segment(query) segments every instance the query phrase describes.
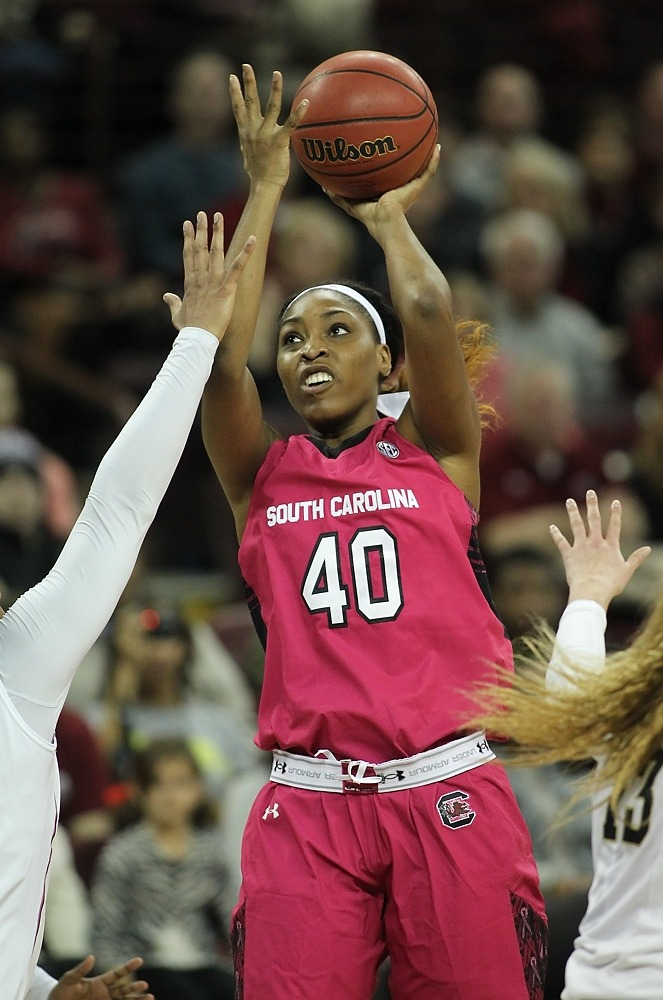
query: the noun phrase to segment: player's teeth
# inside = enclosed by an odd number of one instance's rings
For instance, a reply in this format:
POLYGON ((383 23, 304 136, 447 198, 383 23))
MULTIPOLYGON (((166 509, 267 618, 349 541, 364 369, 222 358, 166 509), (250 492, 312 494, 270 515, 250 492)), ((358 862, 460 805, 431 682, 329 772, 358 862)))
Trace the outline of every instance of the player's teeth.
POLYGON ((321 372, 319 373, 315 373, 311 375, 306 378, 305 383, 308 386, 319 384, 332 381, 332 376, 326 373, 321 372))

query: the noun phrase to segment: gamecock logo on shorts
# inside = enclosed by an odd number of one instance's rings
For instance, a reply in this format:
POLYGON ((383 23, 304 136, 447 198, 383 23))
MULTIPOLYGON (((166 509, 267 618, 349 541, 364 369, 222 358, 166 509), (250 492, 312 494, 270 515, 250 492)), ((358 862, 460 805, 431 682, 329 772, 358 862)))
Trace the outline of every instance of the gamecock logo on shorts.
POLYGON ((440 796, 436 804, 441 820, 446 827, 453 829, 466 826, 472 823, 476 815, 469 805, 469 795, 463 791, 457 790, 440 796))

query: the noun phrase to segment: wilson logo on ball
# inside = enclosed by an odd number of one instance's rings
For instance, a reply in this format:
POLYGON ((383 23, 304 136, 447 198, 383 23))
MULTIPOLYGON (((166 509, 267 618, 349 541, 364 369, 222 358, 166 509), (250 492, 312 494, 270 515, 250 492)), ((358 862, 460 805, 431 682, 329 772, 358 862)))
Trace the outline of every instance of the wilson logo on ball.
POLYGON ((396 152, 399 148, 392 136, 388 136, 372 140, 364 140, 358 145, 346 142, 345 138, 337 137, 331 140, 324 140, 313 138, 302 138, 302 150, 308 161, 312 163, 321 163, 328 162, 332 163, 368 159, 396 152))

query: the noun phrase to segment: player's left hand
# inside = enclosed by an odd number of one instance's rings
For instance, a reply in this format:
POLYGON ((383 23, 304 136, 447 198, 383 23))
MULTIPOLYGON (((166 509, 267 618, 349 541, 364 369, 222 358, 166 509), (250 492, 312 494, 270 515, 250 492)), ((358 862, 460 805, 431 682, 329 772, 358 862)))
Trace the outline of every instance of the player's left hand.
POLYGON ((142 959, 137 957, 131 959, 125 963, 96 977, 88 978, 87 974, 94 968, 94 957, 89 955, 75 967, 64 974, 49 995, 49 1000, 139 1000, 155 1000, 154 996, 150 993, 148 983, 142 980, 134 981, 133 974, 142 964, 142 959))

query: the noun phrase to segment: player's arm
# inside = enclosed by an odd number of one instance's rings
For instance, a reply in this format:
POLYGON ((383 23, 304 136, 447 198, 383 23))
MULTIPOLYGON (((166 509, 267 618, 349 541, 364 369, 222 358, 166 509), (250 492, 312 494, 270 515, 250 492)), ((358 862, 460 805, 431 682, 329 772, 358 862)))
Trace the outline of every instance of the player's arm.
POLYGON ((43 581, 19 598, 0 621, 0 679, 22 716, 34 730, 49 741, 76 668, 112 614, 134 566, 141 545, 184 449, 218 345, 229 322, 239 276, 255 245, 250 241, 227 268, 224 263, 222 218, 216 218, 211 253, 200 229, 195 236, 190 222, 185 228, 185 259, 188 263, 183 310, 186 322, 154 383, 101 461, 82 511, 53 569, 43 581))
POLYGON ((250 179, 249 195, 228 252, 232 254, 253 233, 257 238, 257 246, 242 276, 234 312, 204 395, 202 415, 203 438, 212 463, 233 510, 239 535, 242 533, 248 501, 255 476, 276 433, 263 422, 262 408, 253 378, 247 366, 262 294, 269 241, 277 210, 290 170, 290 137, 304 115, 306 104, 302 104, 282 125, 278 124, 282 101, 282 76, 277 71, 273 74, 270 92, 263 115, 253 68, 247 64, 243 68, 243 90, 237 77, 230 77, 231 99, 246 171, 250 179))
POLYGON ((586 526, 575 500, 569 499, 566 504, 572 538, 571 543, 556 525, 551 526, 551 535, 563 560, 569 592, 568 603, 560 621, 546 682, 550 686, 564 686, 573 682, 571 664, 579 664, 588 669, 600 669, 605 659, 605 647, 604 636, 607 610, 613 598, 622 592, 634 573, 652 551, 649 546, 640 547, 624 559, 620 547, 621 521, 621 504, 617 499, 612 502, 604 533, 597 495, 591 490, 586 493, 586 526))
POLYGON ((416 237, 407 220, 406 213, 435 172, 439 161, 438 146, 422 176, 398 189, 387 193, 374 202, 354 203, 331 197, 334 201, 363 222, 384 253, 392 302, 403 324, 410 405, 399 419, 398 426, 401 433, 420 444, 434 456, 473 503, 478 506, 479 496, 478 464, 481 435, 478 407, 469 381, 454 322, 450 289, 444 276, 416 237))

